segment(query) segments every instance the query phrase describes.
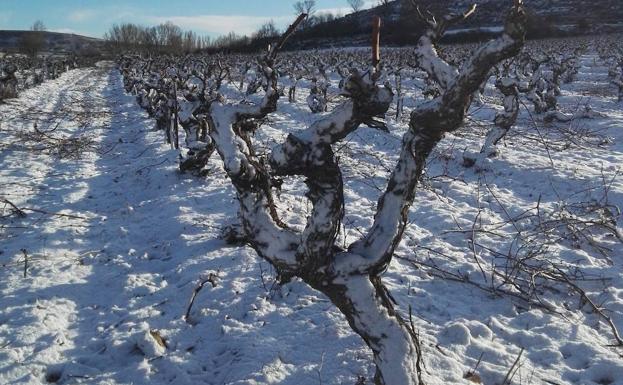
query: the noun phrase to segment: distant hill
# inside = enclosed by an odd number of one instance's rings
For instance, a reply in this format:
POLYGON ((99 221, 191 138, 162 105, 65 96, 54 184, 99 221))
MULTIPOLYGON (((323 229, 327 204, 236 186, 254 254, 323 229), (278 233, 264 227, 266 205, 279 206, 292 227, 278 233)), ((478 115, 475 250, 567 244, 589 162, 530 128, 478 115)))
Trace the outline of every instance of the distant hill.
MULTIPOLYGON (((348 15, 313 27, 301 33, 291 42, 291 46, 302 48, 368 44, 371 19, 375 14, 383 18, 383 39, 386 44, 412 44, 423 26, 417 19, 408 0, 393 0, 386 6, 379 6, 348 15)), ((524 0, 529 15, 528 38, 537 38, 619 32, 623 32, 623 0, 524 0)), ((502 30, 505 11, 511 4, 511 0, 416 0, 422 10, 428 10, 441 16, 449 11, 458 12, 466 11, 475 2, 478 6, 476 13, 463 22, 450 28, 447 33, 446 41, 466 41, 489 37, 498 33, 502 30)))
MULTIPOLYGON (((44 32, 45 44, 44 51, 52 53, 59 53, 80 52, 98 50, 103 44, 104 40, 73 34, 50 32, 44 32)), ((29 31, 0 30, 0 52, 13 52, 18 51, 19 43, 24 35, 29 31)))

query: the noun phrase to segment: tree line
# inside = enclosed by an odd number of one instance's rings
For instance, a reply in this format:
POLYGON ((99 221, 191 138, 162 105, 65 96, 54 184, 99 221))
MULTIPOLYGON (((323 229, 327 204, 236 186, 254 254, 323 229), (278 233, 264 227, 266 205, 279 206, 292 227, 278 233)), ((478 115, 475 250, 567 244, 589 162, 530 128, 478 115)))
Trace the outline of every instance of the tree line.
POLYGON ((150 52, 165 53, 173 53, 192 52, 206 48, 211 44, 211 39, 207 36, 201 36, 192 31, 184 31, 178 26, 170 22, 166 22, 155 26, 149 27, 139 25, 131 23, 115 24, 105 33, 104 38, 112 49, 124 51, 130 51, 141 50, 150 52))
MULTIPOLYGON (((115 51, 142 51, 158 53, 186 53, 215 50, 250 51, 263 47, 271 40, 282 33, 271 19, 262 25, 253 33, 249 35, 244 35, 233 32, 214 38, 207 36, 202 36, 192 31, 185 31, 178 26, 170 22, 163 23, 156 26, 147 27, 131 23, 126 23, 112 26, 103 37, 115 51)), ((342 17, 342 15, 329 12, 318 12, 316 0, 301 0, 293 4, 294 13, 299 14, 304 13, 308 15, 301 27, 305 30, 311 31, 321 26, 325 26, 342 17)), ((364 7, 364 0, 346 0, 353 12, 358 12, 364 7)))

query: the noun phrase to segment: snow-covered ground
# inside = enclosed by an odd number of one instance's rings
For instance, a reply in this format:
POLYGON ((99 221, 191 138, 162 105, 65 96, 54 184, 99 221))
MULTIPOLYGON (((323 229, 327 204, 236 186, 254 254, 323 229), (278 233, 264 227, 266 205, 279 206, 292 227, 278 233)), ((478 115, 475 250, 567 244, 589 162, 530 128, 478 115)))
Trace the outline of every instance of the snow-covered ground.
MULTIPOLYGON (((23 209, 23 217, 7 202, 0 205, 0 384, 355 384, 359 377, 373 377, 370 352, 328 300, 298 281, 276 286, 272 269, 249 248, 228 246, 218 238, 221 228, 235 220, 237 203, 217 157, 211 160, 212 173, 204 179, 178 173, 178 154, 171 150, 132 97, 124 94, 119 73, 105 63, 96 68, 70 71, 60 78, 24 92, 20 98, 0 107, 0 197, 23 209), (184 319, 192 296, 202 281, 189 317, 184 319)), ((559 131, 592 132, 589 136, 570 135, 562 146, 552 127, 534 126, 531 116, 523 108, 518 125, 496 157, 479 170, 462 166, 462 154, 477 152, 494 113, 491 108, 474 107, 465 129, 446 138, 434 154, 410 215, 411 222, 386 280, 403 314, 411 307, 415 326, 420 331, 429 384, 475 383, 477 374, 486 385, 502 384, 510 369, 517 369, 508 384, 623 384, 623 348, 615 346, 611 328, 568 285, 552 284, 536 293, 543 306, 530 305, 498 292, 500 277, 491 284, 491 266, 512 276, 503 266, 505 254, 525 258, 540 245, 548 247, 539 254, 564 269, 575 268, 583 274, 576 282, 621 331, 623 325, 623 247, 612 233, 595 231, 592 238, 572 240, 565 227, 543 234, 540 221, 585 214, 587 203, 610 208, 615 227, 622 223, 613 208, 623 206, 623 182, 618 175, 623 159, 623 104, 616 104, 615 90, 608 85, 607 71, 592 54, 586 54, 577 81, 564 87, 560 105, 570 110, 587 100, 601 117, 557 126, 559 131)), ((346 139, 337 152, 345 175, 347 205, 344 230, 340 236, 346 244, 371 223, 377 198, 395 158, 406 123, 393 123, 391 135, 364 127, 346 139)), ((290 104, 283 98, 259 137, 269 146, 313 120, 304 103, 306 89, 299 90, 300 103, 290 104)), ((301 198, 303 184, 294 180, 285 182, 279 204, 291 224, 303 225, 307 207, 301 198)))

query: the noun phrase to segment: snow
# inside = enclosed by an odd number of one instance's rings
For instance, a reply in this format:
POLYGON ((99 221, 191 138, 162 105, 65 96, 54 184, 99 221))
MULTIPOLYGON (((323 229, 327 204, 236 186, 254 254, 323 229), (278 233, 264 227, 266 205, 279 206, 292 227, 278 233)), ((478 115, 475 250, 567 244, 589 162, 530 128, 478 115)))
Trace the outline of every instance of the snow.
MULTIPOLYGON (((217 156, 211 159, 207 180, 178 174, 178 153, 167 146, 162 133, 153 130, 155 124, 123 90, 120 75, 108 64, 96 68, 74 70, 40 86, 23 92, 19 99, 0 106, 0 195, 22 208, 38 209, 21 218, 14 215, 0 219, 0 384, 267 384, 354 384, 360 376, 373 378, 372 354, 328 299, 296 279, 282 287, 275 284, 273 270, 248 247, 230 247, 217 238, 222 227, 236 219, 239 203, 217 156), (51 135, 91 139, 93 143, 78 157, 62 159, 38 147, 17 140, 16 134, 33 131, 32 111, 38 117, 40 129, 49 129, 45 119, 53 110, 69 112, 51 135), (216 287, 204 286, 191 309, 191 323, 183 319, 194 289, 211 273, 216 276, 216 287), (24 249, 29 262, 24 277, 24 249)), ((499 147, 499 155, 479 171, 461 167, 463 151, 478 153, 494 114, 502 106, 473 108, 466 127, 446 137, 429 160, 423 188, 418 189, 405 235, 384 278, 404 317, 412 307, 414 324, 421 337, 428 384, 468 384, 464 376, 475 367, 484 384, 500 384, 520 351, 524 349, 514 384, 550 383, 582 385, 623 384, 623 360, 607 325, 571 292, 543 292, 542 300, 553 305, 562 315, 513 302, 508 296, 495 296, 471 285, 433 276, 434 270, 414 267, 410 260, 469 276, 473 282, 485 284, 471 249, 469 230, 477 217, 488 229, 533 207, 540 198, 542 212, 551 214, 560 203, 600 200, 605 180, 609 181, 608 203, 623 207, 623 183, 618 175, 623 159, 623 105, 616 102, 616 89, 608 83, 606 67, 590 52, 583 56, 578 81, 563 87, 559 105, 568 111, 587 98, 596 116, 572 122, 573 127, 597 127, 610 143, 547 151, 534 134, 530 117, 522 106, 518 122, 499 147)), ((376 202, 395 160, 406 123, 392 123, 390 135, 365 127, 351 134, 335 148, 345 180, 346 216, 337 240, 346 245, 361 237, 361 231, 371 226, 376 202)), ((623 329, 623 248, 616 239, 602 238, 611 251, 605 257, 589 245, 560 242, 550 246, 548 257, 578 267, 591 277, 604 278, 580 283, 591 298, 605 307, 619 330, 623 329)), ((307 85, 300 83, 297 104, 281 99, 278 110, 255 138, 271 148, 292 131, 304 136, 305 122, 313 121, 304 100, 307 85)), ((277 203, 287 222, 300 227, 309 213, 299 180, 287 179, 277 203)), ((507 223, 494 230, 502 236, 484 232, 477 233, 475 255, 486 265, 497 261, 485 248, 508 251, 515 228, 507 223)), ((527 221, 516 224, 530 230, 532 224, 527 221)), ((0 217, 11 213, 0 204, 0 217)), ((403 90, 411 90, 411 83, 404 81, 403 90)), ((494 91, 489 87, 484 97, 490 98, 494 91)))

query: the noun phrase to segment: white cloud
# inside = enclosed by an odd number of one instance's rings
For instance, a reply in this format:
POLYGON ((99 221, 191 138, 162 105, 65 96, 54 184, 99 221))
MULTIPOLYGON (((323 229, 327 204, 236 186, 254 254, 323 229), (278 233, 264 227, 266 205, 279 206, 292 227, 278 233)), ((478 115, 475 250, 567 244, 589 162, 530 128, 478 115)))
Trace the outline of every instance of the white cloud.
POLYGON ((78 9, 80 10, 71 11, 73 12, 69 13, 67 17, 70 21, 78 23, 86 22, 95 18, 98 16, 99 12, 95 10, 83 9, 78 9))
POLYGON ((238 34, 250 34, 257 30, 263 24, 272 20, 279 26, 285 25, 289 22, 293 20, 293 16, 262 17, 256 16, 232 15, 198 15, 194 16, 179 16, 157 17, 148 17, 147 19, 152 23, 163 23, 169 21, 179 26, 183 29, 190 29, 198 32, 214 34, 226 34, 233 31, 238 34))
POLYGON ((341 15, 343 16, 352 13, 352 9, 348 7, 337 7, 335 8, 325 8, 317 9, 315 14, 330 13, 334 15, 341 15))
MULTIPOLYGON (((316 12, 319 13, 331 13, 335 15, 341 15, 343 16, 349 14, 353 12, 351 7, 337 7, 333 8, 322 8, 317 10, 316 12)), ((378 5, 378 0, 366 0, 363 5, 362 9, 366 9, 371 8, 377 5, 378 5)))

